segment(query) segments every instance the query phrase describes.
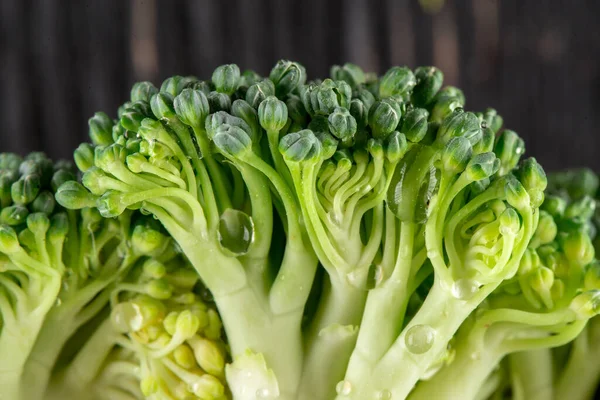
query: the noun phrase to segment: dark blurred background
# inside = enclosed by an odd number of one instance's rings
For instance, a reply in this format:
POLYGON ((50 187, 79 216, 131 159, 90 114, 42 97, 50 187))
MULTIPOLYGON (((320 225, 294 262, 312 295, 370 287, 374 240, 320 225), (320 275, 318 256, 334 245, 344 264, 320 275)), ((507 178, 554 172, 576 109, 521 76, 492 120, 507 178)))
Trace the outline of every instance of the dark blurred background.
POLYGON ((156 85, 171 74, 195 75, 207 79, 217 65, 233 62, 266 75, 277 59, 288 58, 305 64, 310 78, 326 75, 331 64, 353 61, 369 71, 383 72, 392 65, 436 65, 444 71, 446 83, 461 87, 466 93, 468 110, 494 106, 504 117, 505 125, 519 132, 526 140, 528 154, 536 157, 548 169, 587 165, 600 171, 598 127, 600 123, 600 31, 597 20, 600 10, 600 0, 449 0, 440 8, 442 0, 186 0, 71 0, 0 0, 0 150, 24 152, 43 149, 53 157, 70 157, 72 150, 87 136, 87 119, 98 109, 115 116, 118 105, 127 99, 132 82, 151 79, 156 85))

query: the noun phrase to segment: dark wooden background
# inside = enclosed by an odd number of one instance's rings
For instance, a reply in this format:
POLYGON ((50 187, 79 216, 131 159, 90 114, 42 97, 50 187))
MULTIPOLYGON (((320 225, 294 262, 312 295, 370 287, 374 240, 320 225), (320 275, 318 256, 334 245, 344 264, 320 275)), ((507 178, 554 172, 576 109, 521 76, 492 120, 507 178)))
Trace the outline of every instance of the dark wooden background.
POLYGON ((528 154, 536 156, 547 169, 586 165, 600 170, 598 127, 600 122, 600 0, 449 0, 439 13, 425 13, 417 0, 189 0, 72 0, 0 0, 0 150, 24 152, 42 149, 54 157, 67 157, 87 133, 87 118, 100 109, 114 116, 117 106, 126 99, 132 82, 149 79, 157 83, 171 74, 193 74, 207 79, 215 66, 231 61, 266 74, 277 59, 288 58, 302 62, 312 77, 325 75, 331 64, 352 61, 371 71, 383 72, 391 65, 437 65, 445 71, 446 82, 462 87, 467 97, 467 108, 496 107, 505 118, 506 124, 526 138, 528 154))

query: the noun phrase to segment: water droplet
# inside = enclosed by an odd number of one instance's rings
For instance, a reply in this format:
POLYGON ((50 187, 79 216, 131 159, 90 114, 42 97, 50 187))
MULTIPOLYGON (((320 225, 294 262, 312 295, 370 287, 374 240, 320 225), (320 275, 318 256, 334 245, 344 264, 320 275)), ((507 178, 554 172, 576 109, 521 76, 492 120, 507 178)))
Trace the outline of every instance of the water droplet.
POLYGON ((259 399, 267 399, 269 396, 270 398, 270 390, 267 388, 261 388, 256 391, 256 397, 259 399))
POLYGON ((372 289, 377 287, 383 282, 384 278, 384 270, 382 266, 378 265, 372 264, 369 269, 367 280, 367 289, 372 289))
POLYGON ((220 217, 217 234, 219 243, 223 249, 235 256, 240 256, 246 254, 254 239, 254 225, 251 217, 241 211, 233 209, 226 209, 220 217))
POLYGON ((452 295, 456 298, 462 300, 468 300, 472 298, 476 294, 480 287, 479 283, 471 279, 461 278, 454 282, 451 289, 452 295))
POLYGON ((479 360, 481 357, 481 353, 478 351, 474 351, 476 352, 471 353, 470 358, 473 360, 479 360))
POLYGON ((392 397, 391 391, 383 389, 385 390, 382 390, 377 393, 377 399, 380 400, 390 400, 392 397))
POLYGON ((352 391, 352 385, 349 381, 343 380, 345 381, 340 381, 336 386, 336 391, 338 395, 345 396, 349 396, 352 391))
POLYGON ((420 325, 415 325, 408 329, 405 335, 405 343, 406 347, 411 353, 416 354, 422 354, 430 350, 434 342, 435 330, 431 326, 427 325, 420 325))

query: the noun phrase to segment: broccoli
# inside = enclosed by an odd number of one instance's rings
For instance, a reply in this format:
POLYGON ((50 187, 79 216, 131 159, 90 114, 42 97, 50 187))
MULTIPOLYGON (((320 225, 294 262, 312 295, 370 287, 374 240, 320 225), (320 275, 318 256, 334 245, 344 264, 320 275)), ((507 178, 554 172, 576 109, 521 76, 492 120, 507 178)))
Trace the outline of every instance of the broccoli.
MULTIPOLYGON (((37 152, 22 159, 12 154, 0 155, 0 343, 9 399, 233 400, 385 400, 430 397, 485 399, 512 391, 515 399, 569 393, 575 368, 591 363, 585 353, 592 346, 600 300, 599 264, 594 260, 596 175, 554 177, 550 180, 534 158, 522 159, 526 145, 516 132, 503 128, 503 118, 493 109, 466 111, 463 91, 443 84, 443 73, 435 67, 393 67, 379 77, 351 64, 331 67, 330 78, 310 81, 302 64, 281 59, 266 78, 231 63, 217 67, 208 81, 189 76, 171 76, 158 87, 149 82, 134 83, 128 100, 119 108, 114 119, 99 111, 89 121, 89 143, 83 143, 73 152, 77 173, 66 163, 54 163, 37 152), (560 355, 565 362, 559 378, 549 363, 560 355)), ((588 389, 593 387, 595 374, 590 367, 588 389)))

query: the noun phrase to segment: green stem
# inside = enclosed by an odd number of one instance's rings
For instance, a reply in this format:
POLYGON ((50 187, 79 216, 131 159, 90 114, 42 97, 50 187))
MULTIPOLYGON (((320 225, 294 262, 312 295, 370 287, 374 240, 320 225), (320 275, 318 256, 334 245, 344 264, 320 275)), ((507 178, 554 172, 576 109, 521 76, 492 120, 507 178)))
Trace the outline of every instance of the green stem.
POLYGON ((352 286, 345 278, 339 279, 332 279, 325 282, 322 297, 314 319, 305 335, 305 352, 303 373, 298 398, 300 400, 326 400, 334 398, 336 385, 343 377, 357 338, 357 329, 360 324, 367 294, 366 290, 352 286))
POLYGON ((565 367, 557 381, 555 389, 555 399, 586 400, 592 399, 600 382, 600 362, 597 361, 600 357, 600 348, 597 341, 600 336, 600 320, 598 316, 590 321, 585 329, 575 340, 572 345, 570 356, 565 367))
POLYGON ((223 171, 214 158, 212 152, 210 151, 210 147, 206 132, 202 127, 194 126, 196 127, 192 127, 203 158, 205 160, 217 200, 217 203, 221 212, 228 208, 231 208, 231 202, 226 185, 227 179, 223 171))
POLYGON ((411 268, 414 237, 415 224, 405 222, 401 224, 398 254, 392 274, 382 285, 369 291, 362 323, 359 331, 357 343, 350 360, 345 379, 351 382, 361 380, 365 370, 373 368, 394 342, 400 332, 408 298, 406 291, 411 268))
POLYGON ((269 311, 267 306, 255 293, 250 287, 241 290, 223 295, 216 295, 215 300, 224 325, 233 358, 244 355, 247 350, 262 354, 266 361, 268 368, 272 369, 277 379, 282 398, 289 396, 296 392, 300 379, 302 368, 302 357, 303 353, 300 327, 303 309, 281 315, 274 315, 269 311))
POLYGON ((553 384, 552 355, 550 349, 545 348, 523 352, 517 352, 509 355, 509 359, 514 400, 545 400, 553 398, 553 384))
MULTIPOLYGON (((393 399, 402 399, 406 398, 416 383, 437 360, 446 349, 448 343, 463 322, 489 293, 495 289, 497 285, 484 286, 469 300, 460 300, 456 298, 436 280, 420 310, 413 318, 403 331, 390 349, 381 359, 374 368, 368 365, 362 366, 361 370, 352 371, 352 375, 355 379, 349 383, 356 386, 356 390, 352 392, 351 399, 367 399, 376 398, 382 393, 390 393, 393 399), (413 351, 407 344, 406 334, 423 335, 428 333, 433 334, 433 340, 428 347, 422 347, 413 351)), ((338 400, 347 399, 338 395, 338 400)), ((421 336, 415 340, 422 340, 421 336)))

